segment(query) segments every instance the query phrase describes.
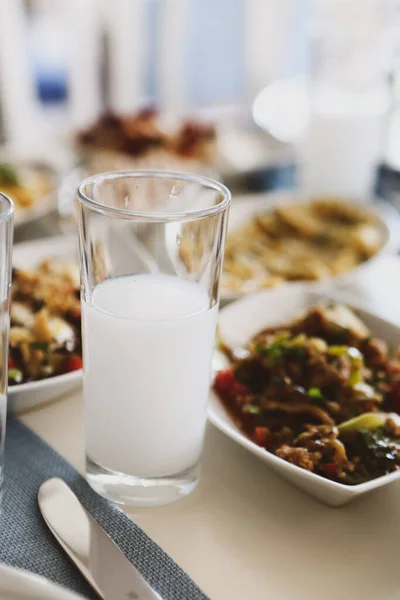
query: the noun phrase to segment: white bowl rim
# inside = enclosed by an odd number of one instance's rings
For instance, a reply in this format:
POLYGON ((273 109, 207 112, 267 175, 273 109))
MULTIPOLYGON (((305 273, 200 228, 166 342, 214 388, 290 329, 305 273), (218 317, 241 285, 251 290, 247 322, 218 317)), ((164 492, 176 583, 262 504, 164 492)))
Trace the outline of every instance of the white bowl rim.
MULTIPOLYGON (((279 466, 283 465, 294 473, 299 473, 299 469, 308 480, 322 482, 333 491, 338 490, 354 495, 377 488, 400 478, 400 468, 392 473, 388 473, 363 483, 352 485, 348 485, 333 481, 290 463, 257 445, 241 431, 234 423, 229 413, 211 386, 210 392, 211 400, 218 403, 225 415, 225 420, 214 412, 211 401, 208 405, 207 415, 212 424, 225 433, 228 437, 233 438, 240 444, 261 458, 267 456, 269 460, 279 466)), ((225 314, 234 311, 239 306, 254 302, 254 298, 282 293, 295 295, 302 294, 315 294, 317 303, 318 294, 323 294, 327 300, 333 300, 339 302, 343 302, 328 290, 314 290, 302 282, 296 282, 289 289, 282 285, 272 289, 263 289, 251 294, 244 295, 220 310, 225 314)), ((355 299, 344 303, 357 310, 380 319, 386 323, 390 322, 365 308, 355 299)))
POLYGON ((67 383, 71 383, 80 379, 81 379, 83 373, 82 368, 74 371, 58 375, 35 381, 27 382, 19 384, 8 386, 8 394, 9 396, 15 393, 27 392, 40 389, 59 384, 67 383))
POLYGON ((43 159, 34 160, 32 159, 11 160, 12 164, 18 166, 33 170, 38 169, 43 169, 48 171, 48 177, 50 184, 50 190, 35 200, 31 206, 27 207, 16 207, 15 211, 14 224, 15 227, 23 227, 49 214, 57 208, 57 190, 61 177, 60 170, 49 162, 43 159))
POLYGON ((344 491, 355 494, 360 493, 374 489, 399 478, 400 476, 400 469, 373 479, 364 483, 353 485, 348 485, 333 481, 322 476, 302 468, 287 461, 262 448, 256 444, 235 426, 229 414, 221 402, 217 394, 212 389, 211 393, 214 400, 219 402, 226 415, 227 419, 224 421, 215 415, 214 411, 209 407, 208 412, 208 417, 212 424, 225 433, 232 439, 233 436, 241 445, 250 449, 253 453, 262 458, 267 455, 270 460, 281 467, 284 462, 286 468, 295 473, 301 472, 311 481, 322 481, 325 485, 333 490, 337 490, 344 491))

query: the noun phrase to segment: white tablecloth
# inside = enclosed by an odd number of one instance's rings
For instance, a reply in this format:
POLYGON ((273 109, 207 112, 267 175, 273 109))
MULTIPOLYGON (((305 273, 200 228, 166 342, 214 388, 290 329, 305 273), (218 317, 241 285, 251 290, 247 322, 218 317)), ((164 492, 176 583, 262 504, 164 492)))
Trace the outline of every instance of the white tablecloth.
MULTIPOLYGON (((273 600, 392 600, 400 598, 400 573, 399 562, 400 542, 400 482, 394 483, 353 504, 337 509, 326 507, 283 482, 252 455, 225 437, 210 425, 207 432, 201 482, 197 491, 178 503, 159 508, 129 510, 128 514, 184 568, 213 600, 253 600, 267 598, 273 600)), ((79 392, 24 415, 22 420, 80 470, 84 471, 84 449, 82 396, 79 392)), ((380 262, 352 288, 351 294, 362 296, 365 304, 384 316, 400 323, 400 259, 390 258, 380 262)))

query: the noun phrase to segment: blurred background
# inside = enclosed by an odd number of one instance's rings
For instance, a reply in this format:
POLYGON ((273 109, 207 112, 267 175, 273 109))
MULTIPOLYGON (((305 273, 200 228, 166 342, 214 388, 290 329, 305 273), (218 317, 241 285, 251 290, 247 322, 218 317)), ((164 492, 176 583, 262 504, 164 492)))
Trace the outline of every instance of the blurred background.
MULTIPOLYGON (((0 0, 0 189, 15 202, 13 262, 16 271, 32 270, 28 276, 44 283, 50 272, 58 283, 64 263, 72 265, 77 287, 77 231, 74 207, 77 184, 90 174, 114 170, 153 168, 207 175, 224 182, 232 192, 224 266, 221 281, 221 303, 228 303, 248 293, 280 286, 317 285, 355 297, 390 318, 399 312, 398 299, 400 228, 400 0, 0 0)), ((156 245, 149 229, 137 236, 134 221, 124 235, 112 238, 123 256, 151 257, 156 245)), ((140 197, 146 206, 158 204, 157 194, 149 192, 140 197)), ((12 310, 11 325, 18 328, 27 321, 18 314, 12 310)), ((138 203, 140 195, 127 193, 122 198, 138 203)), ((169 248, 169 240, 161 237, 160 248, 169 248)), ((54 314, 69 323, 70 314, 54 314)), ((80 325, 79 309, 72 326, 80 325)), ((23 372, 13 369, 19 383, 23 372)), ((35 322, 28 310, 28 322, 35 322)))
POLYGON ((400 159, 400 49, 399 2, 392 0, 112 0, 2 0, 0 7, 0 134, 3 163, 32 167, 32 161, 51 170, 57 181, 57 210, 68 214, 68 198, 76 180, 88 166, 88 157, 97 149, 102 156, 91 162, 91 169, 144 165, 181 168, 183 154, 191 159, 184 168, 215 174, 238 192, 296 185, 307 194, 321 194, 364 199, 378 192, 398 204, 400 159), (164 146, 162 159, 147 153, 149 146, 164 146), (125 121, 111 123, 110 117, 125 121), (185 151, 175 152, 177 145, 185 151))
MULTIPOLYGON (((8 63, 14 77, 27 79, 24 92, 36 101, 36 110, 42 113, 42 127, 48 114, 65 111, 59 121, 61 129, 67 129, 94 119, 105 103, 118 111, 130 111, 145 100, 155 102, 163 111, 190 111, 204 108, 248 105, 263 86, 279 78, 302 73, 306 70, 306 23, 312 9, 312 2, 302 0, 122 0, 111 3, 97 0, 16 0, 5 0, 2 4, 2 36, 8 63)), ((2 95, 11 95, 7 105, 16 101, 7 85, 2 81, 2 95)), ((3 80, 7 69, 3 66, 3 80)))

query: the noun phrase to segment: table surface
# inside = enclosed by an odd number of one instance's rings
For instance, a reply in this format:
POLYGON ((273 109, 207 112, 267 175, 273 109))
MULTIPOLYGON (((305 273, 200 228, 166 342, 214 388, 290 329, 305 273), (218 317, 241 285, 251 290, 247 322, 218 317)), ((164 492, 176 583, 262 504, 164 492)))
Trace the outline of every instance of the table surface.
MULTIPOLYGON (((392 600, 400 598, 399 540, 400 524, 400 480, 354 503, 339 509, 329 508, 290 486, 267 469, 266 465, 209 425, 206 437, 201 480, 198 488, 193 494, 179 502, 164 507, 148 509, 130 509, 126 512, 186 570, 212 600, 274 599, 341 600, 392 600)), ((23 415, 22 420, 77 468, 84 473, 83 397, 80 390, 73 394, 23 415)), ((383 260, 346 293, 357 294, 368 307, 374 307, 375 311, 400 323, 400 260, 394 258, 383 260)))

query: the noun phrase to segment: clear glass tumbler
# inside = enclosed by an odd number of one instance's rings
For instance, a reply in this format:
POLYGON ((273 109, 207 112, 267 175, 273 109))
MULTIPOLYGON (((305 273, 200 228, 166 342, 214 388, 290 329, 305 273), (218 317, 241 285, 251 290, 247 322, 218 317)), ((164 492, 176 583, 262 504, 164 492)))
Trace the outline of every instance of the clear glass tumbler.
POLYGON ((390 3, 386 0, 325 0, 317 3, 318 9, 311 31, 311 71, 308 89, 309 93, 310 111, 308 126, 300 148, 299 183, 305 193, 311 196, 331 196, 354 200, 365 201, 372 198, 377 168, 383 156, 388 111, 391 102, 388 73, 392 53, 390 39, 390 3))
POLYGON ((78 188, 78 221, 81 261, 85 415, 87 480, 96 491, 113 501, 140 506, 158 505, 173 501, 192 491, 198 483, 200 457, 203 445, 219 297, 219 282, 222 266, 230 193, 223 185, 201 176, 155 171, 121 171, 93 176, 83 181, 78 188))
POLYGON ((3 474, 5 432, 6 424, 7 402, 8 366, 9 324, 9 311, 11 279, 11 259, 13 235, 13 217, 14 211, 13 204, 9 198, 0 192, 0 490, 2 486, 3 474))

